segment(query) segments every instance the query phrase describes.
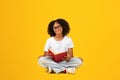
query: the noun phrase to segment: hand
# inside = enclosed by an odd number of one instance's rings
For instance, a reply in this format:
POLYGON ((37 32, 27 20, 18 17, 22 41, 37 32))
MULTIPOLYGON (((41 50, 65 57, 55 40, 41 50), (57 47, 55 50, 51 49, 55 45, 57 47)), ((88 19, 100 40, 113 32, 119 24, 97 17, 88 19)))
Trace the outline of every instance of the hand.
POLYGON ((68 55, 66 56, 63 57, 65 58, 61 59, 68 62, 68 61, 72 58, 68 55))
POLYGON ((53 58, 53 57, 50 53, 49 56, 52 60, 53 58))

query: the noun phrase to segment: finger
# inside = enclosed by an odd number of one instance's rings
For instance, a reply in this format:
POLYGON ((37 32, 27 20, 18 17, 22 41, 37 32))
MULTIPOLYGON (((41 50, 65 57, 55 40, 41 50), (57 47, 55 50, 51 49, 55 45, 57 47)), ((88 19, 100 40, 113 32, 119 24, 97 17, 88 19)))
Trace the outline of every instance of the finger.
POLYGON ((67 58, 62 58, 62 60, 65 60, 67 58))
POLYGON ((50 57, 53 58, 53 56, 50 57))
POLYGON ((53 56, 50 56, 50 58, 53 58, 53 56))
POLYGON ((51 56, 53 54, 48 54, 51 56))
POLYGON ((64 56, 65 59, 67 56, 64 56))

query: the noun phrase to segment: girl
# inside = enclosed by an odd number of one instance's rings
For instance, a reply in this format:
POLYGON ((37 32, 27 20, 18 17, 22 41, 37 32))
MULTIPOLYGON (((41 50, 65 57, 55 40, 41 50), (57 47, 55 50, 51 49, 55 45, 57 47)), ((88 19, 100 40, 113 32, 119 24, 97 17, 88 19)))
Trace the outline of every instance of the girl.
POLYGON ((62 72, 74 74, 75 72, 75 68, 79 67, 83 62, 83 61, 81 58, 77 58, 73 57, 73 48, 74 46, 71 38, 66 35, 69 33, 70 29, 69 25, 67 21, 63 19, 56 19, 58 20, 54 20, 49 23, 48 28, 48 33, 51 37, 47 39, 44 49, 44 56, 38 58, 38 64, 42 66, 43 67, 48 69, 48 73, 50 73, 54 71, 55 73, 59 73, 62 72), (48 49, 50 48, 56 52, 60 53, 61 52, 67 52, 67 56, 63 56, 65 57, 61 60, 63 61, 57 62, 53 61, 51 56, 48 53, 48 49))

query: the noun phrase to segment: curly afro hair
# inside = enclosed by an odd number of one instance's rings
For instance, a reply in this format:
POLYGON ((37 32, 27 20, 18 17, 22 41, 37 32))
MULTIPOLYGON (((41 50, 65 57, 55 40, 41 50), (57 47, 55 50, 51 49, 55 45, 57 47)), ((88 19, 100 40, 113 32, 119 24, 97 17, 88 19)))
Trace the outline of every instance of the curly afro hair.
POLYGON ((53 27, 55 22, 56 22, 61 25, 61 26, 63 30, 62 33, 64 37, 65 35, 69 34, 70 30, 70 27, 67 21, 63 19, 57 19, 52 21, 51 21, 48 26, 48 30, 47 31, 50 36, 55 36, 56 34, 54 32, 53 27))

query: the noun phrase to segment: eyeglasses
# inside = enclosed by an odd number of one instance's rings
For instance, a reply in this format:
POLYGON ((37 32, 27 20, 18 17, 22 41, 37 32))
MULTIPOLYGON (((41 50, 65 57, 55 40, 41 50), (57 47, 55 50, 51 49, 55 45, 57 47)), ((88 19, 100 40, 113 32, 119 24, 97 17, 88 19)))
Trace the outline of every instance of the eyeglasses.
POLYGON ((57 29, 61 27, 60 25, 58 26, 54 26, 53 29, 57 29))

